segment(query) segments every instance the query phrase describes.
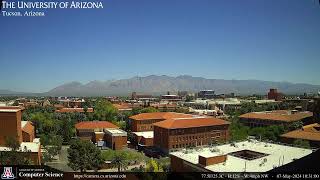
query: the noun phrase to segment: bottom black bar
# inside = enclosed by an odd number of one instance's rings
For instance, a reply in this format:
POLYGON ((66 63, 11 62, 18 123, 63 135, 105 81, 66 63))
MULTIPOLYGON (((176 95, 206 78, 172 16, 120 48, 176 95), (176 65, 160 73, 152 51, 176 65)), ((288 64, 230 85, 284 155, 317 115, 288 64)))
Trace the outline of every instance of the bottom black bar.
POLYGON ((300 171, 292 172, 270 172, 266 173, 248 172, 237 173, 233 172, 223 173, 201 172, 183 172, 185 173, 167 172, 152 173, 148 172, 64 172, 51 168, 47 166, 0 166, 0 179, 138 179, 146 179, 151 180, 155 179, 159 180, 172 179, 178 180, 179 179, 221 179, 320 179, 320 168, 318 172, 298 172, 300 171))

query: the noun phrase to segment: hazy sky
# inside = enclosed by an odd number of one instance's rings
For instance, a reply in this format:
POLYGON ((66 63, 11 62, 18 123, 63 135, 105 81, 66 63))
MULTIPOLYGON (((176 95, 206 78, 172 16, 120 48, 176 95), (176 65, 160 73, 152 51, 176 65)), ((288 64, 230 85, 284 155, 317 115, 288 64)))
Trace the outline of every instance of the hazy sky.
POLYGON ((182 0, 104 0, 104 9, 48 10, 45 17, 0 17, 0 89, 9 89, 17 91, 42 92, 67 82, 74 81, 87 82, 93 80, 101 80, 127 78, 135 76, 156 75, 168 75, 175 76, 184 74, 209 78, 236 79, 250 79, 297 82, 316 84, 320 84, 320 4, 313 0, 182 0))

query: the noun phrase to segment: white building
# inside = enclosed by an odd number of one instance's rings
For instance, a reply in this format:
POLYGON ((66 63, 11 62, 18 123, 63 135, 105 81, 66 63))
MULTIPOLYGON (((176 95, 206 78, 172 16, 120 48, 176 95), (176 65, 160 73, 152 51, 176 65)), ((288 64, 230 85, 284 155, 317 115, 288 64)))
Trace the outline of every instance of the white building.
POLYGON ((170 153, 171 157, 173 171, 183 171, 192 169, 192 171, 226 172, 266 172, 275 168, 292 162, 297 159, 304 157, 312 153, 314 150, 277 144, 262 142, 254 140, 245 141, 236 143, 196 149, 181 150, 170 153))

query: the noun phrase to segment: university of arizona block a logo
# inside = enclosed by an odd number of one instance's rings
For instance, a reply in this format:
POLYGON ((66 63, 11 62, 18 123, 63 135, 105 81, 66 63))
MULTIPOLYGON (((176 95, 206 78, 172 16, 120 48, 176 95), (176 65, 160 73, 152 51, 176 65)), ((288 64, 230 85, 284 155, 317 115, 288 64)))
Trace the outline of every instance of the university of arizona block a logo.
POLYGON ((4 167, 3 172, 1 176, 1 179, 14 179, 15 177, 12 171, 12 167, 4 167))

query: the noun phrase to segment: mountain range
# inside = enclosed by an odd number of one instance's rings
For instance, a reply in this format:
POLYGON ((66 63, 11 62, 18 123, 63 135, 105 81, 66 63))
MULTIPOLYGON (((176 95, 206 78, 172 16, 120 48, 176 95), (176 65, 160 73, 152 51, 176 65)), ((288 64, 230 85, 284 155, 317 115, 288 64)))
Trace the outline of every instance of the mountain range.
POLYGON ((235 80, 213 79, 208 79, 200 77, 195 77, 187 75, 173 77, 164 75, 160 76, 154 75, 143 77, 135 77, 127 79, 102 81, 92 81, 86 84, 83 84, 79 82, 73 82, 61 85, 44 94, 54 96, 92 96, 115 95, 128 95, 132 92, 145 93, 156 95, 165 93, 168 91, 172 92, 183 91, 187 91, 196 92, 200 90, 209 89, 215 90, 216 94, 225 93, 232 93, 244 95, 253 94, 266 94, 270 88, 276 88, 283 93, 290 94, 315 93, 320 89, 320 85, 315 85, 299 83, 278 82, 255 80, 235 80))
POLYGON ((22 92, 18 92, 5 89, 0 89, 0 95, 15 95, 26 94, 28 93, 22 92))
POLYGON ((287 94, 317 93, 320 89, 320 85, 315 85, 300 83, 278 82, 255 80, 235 80, 213 79, 208 79, 200 77, 196 77, 185 75, 175 77, 163 75, 162 76, 154 75, 149 76, 141 77, 135 77, 127 79, 100 81, 94 81, 84 84, 77 82, 72 82, 64 84, 44 93, 29 93, 15 92, 7 90, 0 90, 0 94, 5 95, 24 95, 24 94, 40 96, 97 96, 118 95, 122 95, 126 96, 133 92, 143 93, 155 95, 163 94, 169 91, 171 92, 184 91, 196 92, 201 90, 210 89, 215 90, 216 94, 229 93, 233 93, 242 95, 259 94, 266 94, 270 88, 276 88, 281 92, 287 94))

